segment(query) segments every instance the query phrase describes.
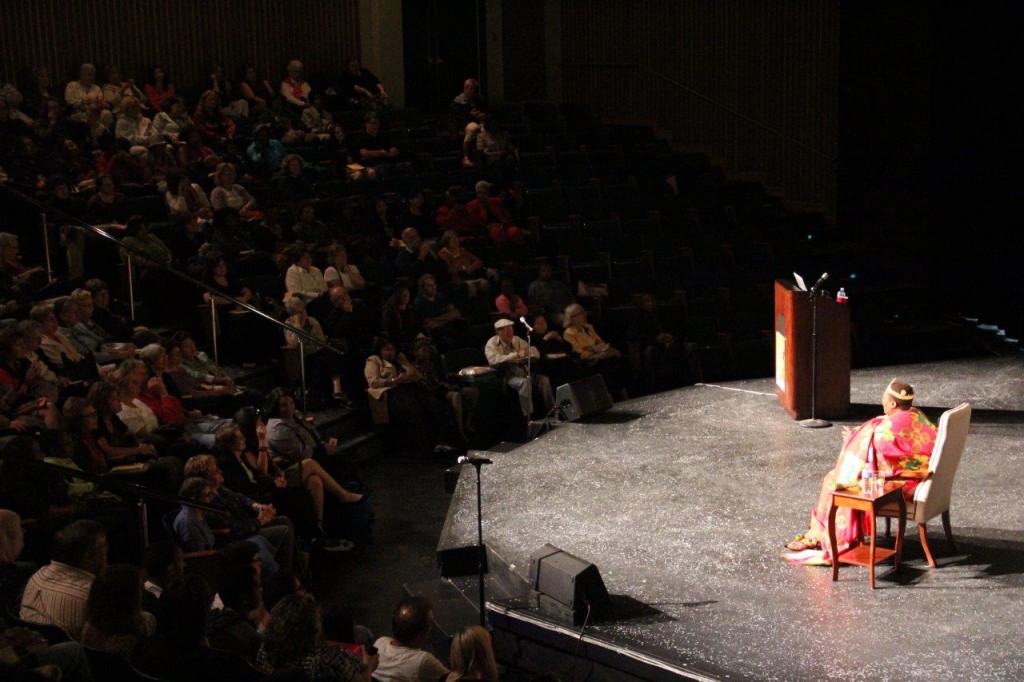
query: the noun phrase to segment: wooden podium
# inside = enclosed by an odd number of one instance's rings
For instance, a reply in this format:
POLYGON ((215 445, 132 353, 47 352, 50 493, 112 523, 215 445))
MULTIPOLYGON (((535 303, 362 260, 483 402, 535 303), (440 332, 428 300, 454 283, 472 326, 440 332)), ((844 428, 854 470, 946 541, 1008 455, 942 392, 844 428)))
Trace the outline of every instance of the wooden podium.
MULTIPOLYGON (((775 389, 785 410, 795 419, 799 420, 811 417, 812 372, 812 337, 813 331, 812 308, 808 292, 798 290, 790 280, 776 280, 774 289, 775 309, 775 389)), ((847 413, 850 402, 850 320, 848 306, 820 296, 817 301, 817 350, 816 417, 830 419, 841 418, 847 413)))

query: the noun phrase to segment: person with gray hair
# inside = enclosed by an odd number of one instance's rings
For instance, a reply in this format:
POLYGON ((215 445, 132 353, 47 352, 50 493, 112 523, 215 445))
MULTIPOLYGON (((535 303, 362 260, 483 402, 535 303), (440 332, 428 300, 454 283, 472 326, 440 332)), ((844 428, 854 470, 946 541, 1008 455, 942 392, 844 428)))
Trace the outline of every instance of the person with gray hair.
POLYGON ((55 535, 52 562, 37 571, 29 580, 24 590, 19 617, 28 622, 56 625, 66 630, 76 639, 80 639, 85 621, 86 603, 94 577, 107 566, 108 546, 106 532, 100 523, 90 520, 80 520, 69 524, 55 535))
POLYGON ((108 108, 101 89, 96 83, 96 67, 90 63, 84 63, 79 68, 78 79, 70 81, 65 88, 64 98, 65 102, 73 111, 71 119, 89 124, 93 128, 100 126, 109 131, 114 123, 114 116, 108 108))

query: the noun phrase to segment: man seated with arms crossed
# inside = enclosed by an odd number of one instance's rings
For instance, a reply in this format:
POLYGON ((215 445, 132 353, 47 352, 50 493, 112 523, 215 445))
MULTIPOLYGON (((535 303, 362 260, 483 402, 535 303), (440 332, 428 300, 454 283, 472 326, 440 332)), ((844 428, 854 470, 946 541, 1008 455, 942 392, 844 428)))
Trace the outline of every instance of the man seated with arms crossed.
POLYGON ((528 377, 526 367, 528 359, 538 360, 540 356, 538 348, 529 346, 525 340, 514 335, 514 324, 511 319, 503 318, 494 323, 496 334, 486 343, 484 351, 489 365, 502 373, 504 382, 518 393, 523 414, 528 420, 533 413, 534 406, 533 398, 534 394, 542 401, 546 415, 551 412, 554 401, 549 378, 541 374, 531 373, 533 377, 528 377))

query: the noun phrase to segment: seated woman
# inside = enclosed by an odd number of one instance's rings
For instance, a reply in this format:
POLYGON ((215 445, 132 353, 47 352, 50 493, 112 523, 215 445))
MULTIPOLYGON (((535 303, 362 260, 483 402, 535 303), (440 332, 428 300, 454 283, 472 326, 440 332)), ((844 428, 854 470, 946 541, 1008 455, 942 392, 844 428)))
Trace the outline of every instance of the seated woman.
POLYGON ((115 129, 115 137, 128 141, 132 145, 131 152, 136 155, 144 154, 151 144, 164 141, 164 137, 157 129, 151 119, 143 115, 140 101, 130 96, 122 98, 115 129))
POLYGON ((409 286, 402 284, 395 288, 385 303, 382 309, 381 329, 396 346, 402 348, 411 348, 413 342, 421 331, 421 320, 413 308, 411 301, 411 292, 409 286))
POLYGON ((216 64, 211 68, 210 79, 210 87, 217 95, 221 111, 225 116, 233 118, 248 118, 250 110, 248 100, 237 91, 233 83, 226 75, 222 65, 216 64))
POLYGON ((548 376, 552 386, 556 387, 573 381, 579 378, 579 370, 573 356, 573 348, 571 344, 563 339, 558 330, 551 327, 546 316, 542 313, 538 313, 528 318, 533 328, 530 338, 530 345, 538 349, 540 356, 535 362, 535 372, 548 376))
POLYGON ((292 227, 292 231, 297 235, 299 239, 307 244, 310 249, 326 247, 333 243, 334 237, 331 230, 327 224, 317 218, 316 209, 316 202, 311 199, 300 202, 297 208, 298 220, 292 227))
POLYGON ((501 280, 500 288, 501 292, 495 299, 495 305, 498 312, 507 315, 517 318, 528 314, 529 309, 525 301, 515 293, 515 287, 511 278, 506 277, 501 280))
POLYGON ((623 399, 628 399, 628 394, 624 382, 619 362, 621 353, 602 339, 592 325, 587 322, 586 312, 582 306, 574 303, 567 307, 564 314, 565 330, 563 334, 564 340, 570 343, 574 353, 583 364, 584 369, 603 376, 613 396, 618 395, 623 399))
POLYGON ((0 282, 4 279, 8 280, 11 286, 29 296, 42 293, 48 282, 46 268, 39 266, 27 266, 21 263, 19 239, 16 234, 8 232, 0 232, 0 282))
MULTIPOLYGON (((325 379, 329 379, 333 397, 350 409, 353 405, 342 384, 342 371, 340 359, 337 355, 312 342, 303 339, 295 332, 285 329, 284 334, 286 344, 289 348, 298 349, 302 347, 306 364, 306 371, 314 387, 318 384, 326 388, 325 379)), ((302 299, 295 295, 286 300, 285 307, 289 315, 287 323, 326 343, 328 341, 318 321, 307 314, 306 306, 302 299)))
MULTIPOLYGON (((177 496, 184 502, 173 523, 175 538, 186 554, 194 557, 215 555, 218 547, 223 545, 232 534, 230 527, 223 523, 222 515, 214 513, 188 503, 213 505, 216 495, 216 483, 205 476, 194 475, 185 479, 177 496)), ((269 540, 253 531, 246 539, 258 546, 263 571, 271 576, 276 575, 283 569, 277 558, 278 551, 269 540)), ((273 518, 274 508, 261 506, 256 524, 248 524, 249 530, 254 531, 268 524, 273 518)))
POLYGON ((128 216, 128 207, 124 195, 119 191, 117 182, 112 175, 104 174, 97 179, 97 190, 89 199, 87 203, 87 218, 91 223, 112 224, 124 224, 128 216))
POLYGON ((99 371, 92 353, 81 353, 70 340, 60 332, 59 322, 54 310, 54 306, 41 304, 32 308, 29 315, 30 319, 40 324, 43 336, 37 355, 59 378, 63 378, 69 382, 91 382, 99 378, 99 371))
MULTIPOLYGON (((785 546, 794 553, 788 559, 801 563, 830 565, 832 558, 829 551, 828 518, 831 506, 831 493, 836 490, 856 486, 863 470, 869 469, 884 477, 909 479, 902 490, 906 499, 912 499, 919 480, 926 475, 937 433, 935 425, 919 410, 913 407, 914 391, 909 384, 893 379, 884 390, 881 400, 883 415, 869 420, 852 429, 844 428, 842 449, 835 467, 825 476, 816 506, 812 511, 809 528, 785 546)), ((862 513, 846 508, 838 508, 835 521, 838 548, 840 552, 858 543, 864 533, 862 513)))
POLYGON ((313 597, 305 593, 294 593, 283 598, 271 611, 271 618, 264 635, 265 639, 257 657, 257 667, 268 675, 276 677, 289 673, 294 673, 287 679, 318 680, 337 680, 341 682, 370 682, 372 674, 376 667, 377 658, 373 657, 362 660, 354 654, 324 642, 320 608, 313 597))
POLYGON ((234 165, 229 163, 220 163, 217 167, 215 175, 216 186, 210 194, 210 204, 215 211, 227 207, 237 210, 243 219, 247 220, 256 216, 256 201, 245 188, 236 183, 237 174, 234 165))
POLYGON ((121 408, 119 394, 116 387, 108 382, 97 382, 90 390, 87 398, 71 397, 63 404, 62 417, 69 434, 73 437, 73 457, 83 469, 97 475, 113 475, 139 479, 143 484, 174 495, 181 481, 181 464, 174 457, 159 457, 155 445, 140 442, 128 429, 117 415, 121 408), (116 470, 116 467, 140 465, 132 468, 116 470))
POLYGON ((452 446, 443 440, 444 431, 450 430, 451 421, 446 412, 448 406, 428 390, 415 366, 405 356, 398 353, 394 344, 387 339, 379 341, 373 353, 367 359, 364 370, 369 398, 380 401, 386 408, 390 430, 401 430, 405 446, 414 451, 419 450, 452 451, 452 446))
POLYGON ((342 73, 338 88, 338 94, 343 97, 353 108, 379 109, 388 106, 388 94, 384 86, 372 72, 362 66, 358 58, 352 57, 346 61, 346 70, 342 73))
MULTIPOLYGON (((312 255, 309 249, 303 245, 296 245, 289 248, 286 254, 291 263, 285 275, 285 287, 288 294, 307 303, 322 301, 328 289, 322 271, 312 264, 312 255)), ((322 308, 319 302, 316 306, 322 308)))
POLYGON ((164 68, 160 65, 156 65, 151 68, 148 81, 144 88, 146 97, 152 110, 159 111, 163 109, 163 105, 166 100, 175 96, 175 88, 169 76, 164 68))
POLYGON ((353 504, 361 501, 364 496, 344 489, 314 458, 306 459, 281 469, 270 459, 266 426, 259 421, 256 427, 258 442, 257 455, 249 450, 246 439, 238 425, 233 423, 224 425, 217 431, 215 451, 227 485, 233 490, 253 498, 271 502, 293 519, 303 535, 328 551, 344 551, 353 545, 328 538, 324 526, 325 492, 342 504, 353 504), (308 502, 311 507, 312 523, 303 523, 308 502), (311 524, 313 528, 302 528, 311 524))
POLYGON ((180 397, 187 407, 194 408, 210 414, 231 414, 237 409, 236 392, 234 385, 207 383, 200 381, 192 376, 184 366, 180 339, 173 337, 162 344, 166 352, 166 366, 163 373, 164 380, 176 395, 180 397))
POLYGON ((362 289, 367 285, 366 281, 356 266, 349 263, 347 249, 344 244, 336 243, 327 248, 327 261, 329 265, 324 272, 324 282, 328 289, 341 285, 349 292, 362 289))
POLYGON ((451 666, 451 671, 444 682, 459 682, 473 680, 484 682, 499 682, 499 676, 490 634, 486 628, 478 625, 460 627, 452 638, 449 661, 451 666))
POLYGON ((82 633, 82 642, 85 646, 129 657, 138 639, 154 634, 156 626, 156 617, 142 609, 142 576, 139 569, 129 564, 115 564, 107 567, 97 575, 91 585, 85 607, 85 622, 82 633))
POLYGON ((211 89, 203 93, 196 108, 193 113, 192 120, 195 127, 200 132, 205 143, 213 147, 223 146, 230 138, 234 137, 236 130, 236 125, 234 121, 223 113, 217 92, 211 89))
POLYGON ((185 131, 194 128, 193 120, 188 116, 184 100, 179 97, 175 96, 165 100, 163 107, 153 118, 153 127, 169 142, 175 143, 182 139, 185 131))
POLYGON ((56 378, 30 350, 29 331, 21 325, 14 325, 0 330, 0 430, 13 430, 20 431, 41 426, 42 411, 48 402, 56 400, 58 392, 56 378), (45 380, 48 374, 53 381, 45 380))
POLYGON ((202 188, 197 184, 192 182, 187 174, 178 169, 172 169, 167 175, 167 191, 164 196, 171 218, 177 221, 184 222, 193 217, 208 219, 212 217, 212 210, 210 202, 202 188))
POLYGON ((127 319, 110 310, 110 294, 109 285, 101 279, 93 278, 85 281, 82 287, 92 294, 94 306, 92 317, 93 321, 114 338, 125 339, 131 336, 133 329, 127 319))
POLYGON ((78 79, 69 82, 66 87, 64 95, 65 102, 72 111, 71 116, 73 120, 92 125, 99 125, 108 130, 113 126, 114 118, 105 101, 100 86, 96 84, 96 67, 89 63, 83 63, 79 69, 78 79))
POLYGON ((277 96, 267 79, 259 73, 254 65, 246 64, 243 68, 241 78, 239 82, 239 91, 242 97, 248 102, 250 111, 253 115, 259 115, 269 106, 269 102, 277 96))
POLYGON ((253 132, 255 138, 246 151, 246 155, 255 175, 265 180, 280 170, 282 162, 286 155, 286 151, 282 141, 272 138, 272 129, 269 124, 263 123, 256 126, 253 132))
POLYGON ((194 126, 184 130, 182 134, 184 142, 178 149, 178 157, 179 165, 184 172, 191 177, 200 178, 218 167, 222 162, 219 156, 208 146, 203 143, 201 133, 194 126))
POLYGON ((479 293, 489 292, 491 284, 488 278, 496 275, 496 271, 485 268, 482 260, 461 245, 461 239, 457 231, 450 229, 444 232, 441 239, 442 247, 438 252, 438 256, 447 266, 450 284, 464 289, 469 298, 475 296, 479 293))
POLYGON ((338 452, 336 439, 324 440, 314 426, 307 422, 303 414, 297 410, 294 393, 284 388, 275 388, 266 397, 265 411, 267 418, 267 443, 271 455, 279 465, 290 465, 315 456, 331 456, 338 452))
MULTIPOLYGON (((316 195, 315 187, 309 178, 309 174, 305 173, 306 163, 301 155, 293 153, 283 157, 279 171, 274 178, 274 183, 279 193, 282 204, 289 206, 312 200, 316 195)), ((297 213, 301 211, 301 206, 299 206, 297 213)))

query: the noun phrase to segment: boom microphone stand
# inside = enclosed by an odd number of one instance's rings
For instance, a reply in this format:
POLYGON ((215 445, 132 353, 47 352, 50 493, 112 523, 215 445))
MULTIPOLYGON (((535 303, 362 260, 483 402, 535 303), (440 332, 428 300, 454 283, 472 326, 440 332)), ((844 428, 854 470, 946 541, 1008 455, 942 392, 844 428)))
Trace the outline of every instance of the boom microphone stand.
POLYGON ((832 423, 826 420, 816 418, 817 348, 817 302, 821 286, 828 277, 828 273, 825 271, 809 292, 809 296, 812 309, 812 367, 811 406, 811 418, 799 421, 799 425, 804 428, 824 428, 831 427, 832 423))

